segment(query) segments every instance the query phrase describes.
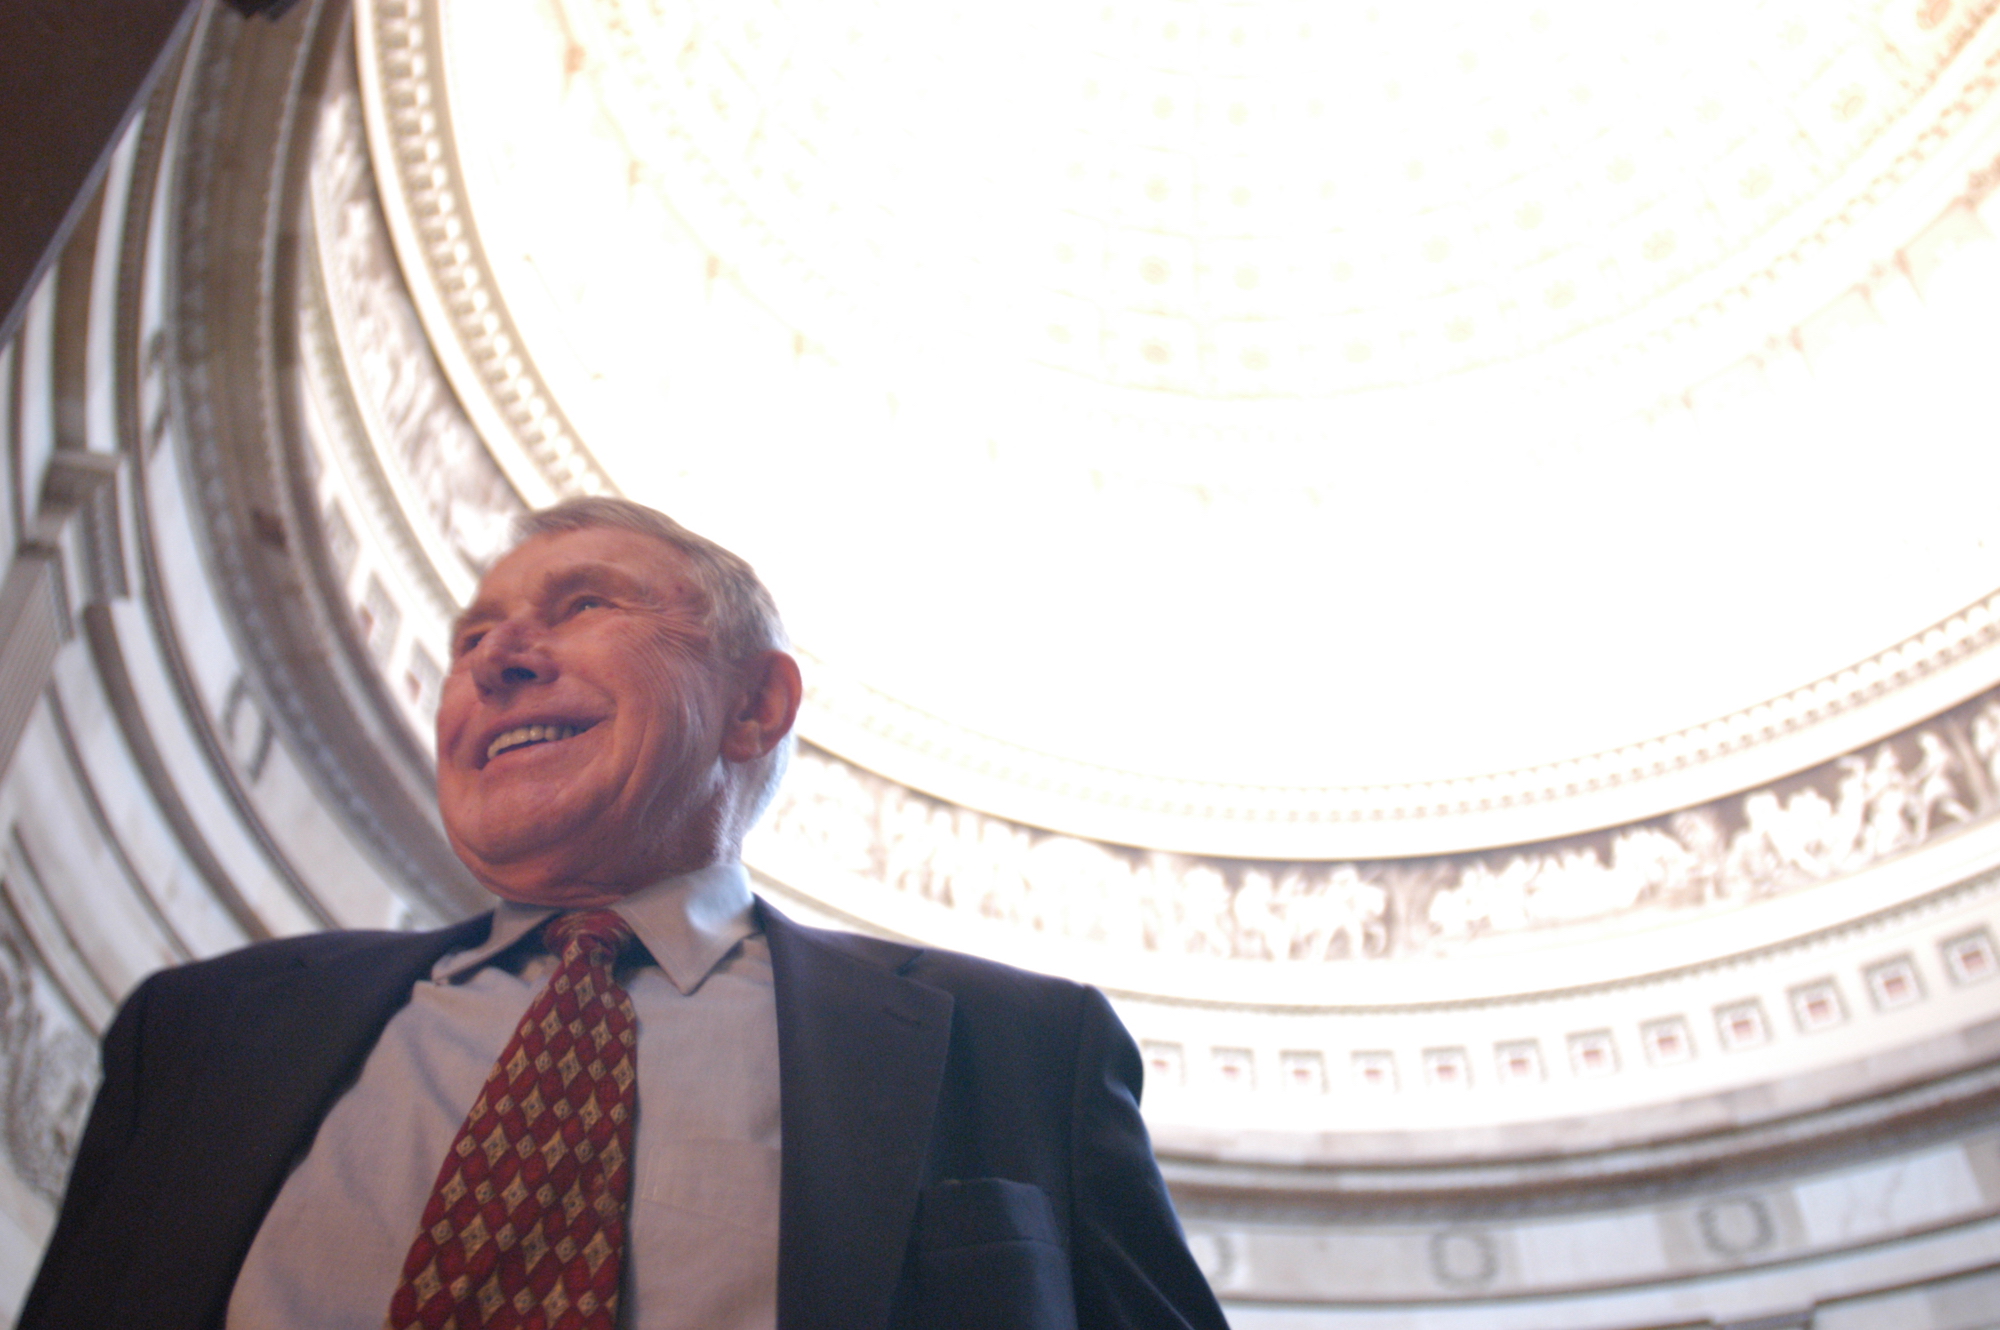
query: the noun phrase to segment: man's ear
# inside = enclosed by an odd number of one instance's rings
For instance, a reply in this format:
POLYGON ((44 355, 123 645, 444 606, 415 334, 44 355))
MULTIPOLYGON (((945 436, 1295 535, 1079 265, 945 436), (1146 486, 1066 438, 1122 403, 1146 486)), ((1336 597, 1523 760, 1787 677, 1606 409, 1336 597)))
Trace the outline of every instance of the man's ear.
POLYGON ((735 698, 735 709, 726 722, 721 749, 723 757, 734 762, 750 762, 770 752, 789 733, 795 721, 802 697, 802 678, 796 661, 786 652, 771 650, 759 654, 739 667, 740 689, 735 698))

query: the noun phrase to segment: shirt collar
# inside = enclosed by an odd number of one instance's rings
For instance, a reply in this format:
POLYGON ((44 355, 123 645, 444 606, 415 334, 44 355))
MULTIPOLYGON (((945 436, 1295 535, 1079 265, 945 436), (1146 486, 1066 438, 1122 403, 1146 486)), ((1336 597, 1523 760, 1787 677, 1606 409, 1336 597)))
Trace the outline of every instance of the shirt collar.
MULTIPOLYGON (((741 864, 734 860, 658 881, 637 890, 610 906, 628 922, 659 968, 682 994, 692 994, 741 940, 757 931, 748 876, 741 864)), ((488 940, 473 949, 449 953, 433 968, 432 979, 440 983, 457 981, 510 948, 557 911, 551 907, 527 905, 502 900, 495 908, 488 940)))

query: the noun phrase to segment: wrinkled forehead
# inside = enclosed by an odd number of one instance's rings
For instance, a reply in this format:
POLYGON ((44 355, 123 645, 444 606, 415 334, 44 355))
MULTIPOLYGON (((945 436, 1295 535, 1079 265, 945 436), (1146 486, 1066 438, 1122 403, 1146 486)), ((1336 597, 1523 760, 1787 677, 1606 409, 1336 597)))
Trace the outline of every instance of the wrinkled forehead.
POLYGON ((679 605, 704 615, 711 605, 697 567, 681 550, 654 536, 617 528, 593 528, 533 535, 502 556, 483 576, 472 602, 459 617, 459 626, 502 618, 514 607, 534 606, 580 591, 597 591, 662 606, 679 605))

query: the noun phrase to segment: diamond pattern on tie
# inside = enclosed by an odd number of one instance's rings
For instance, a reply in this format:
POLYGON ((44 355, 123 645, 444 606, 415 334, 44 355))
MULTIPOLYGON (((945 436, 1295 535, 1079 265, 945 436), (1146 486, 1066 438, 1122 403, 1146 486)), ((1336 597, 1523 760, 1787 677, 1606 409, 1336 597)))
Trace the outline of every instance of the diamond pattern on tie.
POLYGON ((384 1325, 389 1330, 609 1330, 615 1323, 625 1232, 635 1084, 636 1022, 629 998, 613 975, 614 958, 633 934, 613 911, 600 910, 557 916, 543 930, 549 946, 561 956, 559 968, 531 1003, 445 1156, 384 1325))

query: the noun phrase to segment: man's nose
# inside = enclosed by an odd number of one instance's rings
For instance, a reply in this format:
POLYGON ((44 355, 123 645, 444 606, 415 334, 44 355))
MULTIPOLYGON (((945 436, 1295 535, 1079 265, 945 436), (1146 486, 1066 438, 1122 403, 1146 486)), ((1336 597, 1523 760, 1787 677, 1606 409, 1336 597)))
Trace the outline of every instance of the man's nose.
POLYGON ((494 626, 484 634, 473 652, 472 669, 474 678, 483 692, 494 693, 553 680, 557 672, 540 634, 533 625, 510 619, 494 626))

